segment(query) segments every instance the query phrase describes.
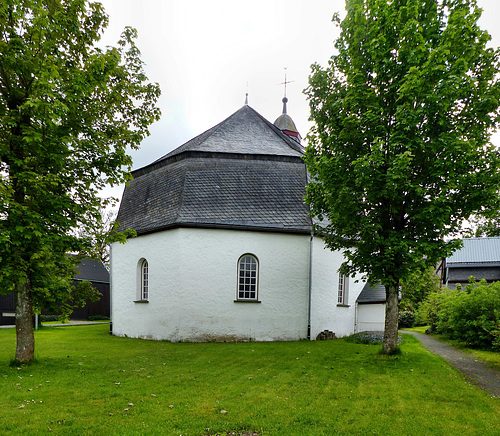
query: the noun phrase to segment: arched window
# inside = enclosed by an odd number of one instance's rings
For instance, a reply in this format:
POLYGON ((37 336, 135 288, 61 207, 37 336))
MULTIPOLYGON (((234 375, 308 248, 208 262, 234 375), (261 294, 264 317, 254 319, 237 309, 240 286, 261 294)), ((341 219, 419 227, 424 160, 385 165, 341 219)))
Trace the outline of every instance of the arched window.
POLYGON ((258 261, 256 257, 250 254, 244 254, 238 261, 238 287, 237 300, 257 300, 258 296, 258 261))
POLYGON ((140 273, 139 277, 140 281, 140 294, 139 299, 143 301, 147 301, 149 297, 149 270, 148 263, 146 259, 143 259, 141 263, 140 264, 140 273))
POLYGON ((349 277, 343 274, 339 273, 338 292, 338 302, 337 300, 338 305, 347 305, 348 303, 348 295, 349 281, 349 277))

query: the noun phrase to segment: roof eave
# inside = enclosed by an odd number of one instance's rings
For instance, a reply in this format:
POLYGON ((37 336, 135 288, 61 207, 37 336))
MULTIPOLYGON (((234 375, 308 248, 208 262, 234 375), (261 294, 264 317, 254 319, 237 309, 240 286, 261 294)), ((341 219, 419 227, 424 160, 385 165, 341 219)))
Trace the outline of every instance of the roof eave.
POLYGON ((227 224, 215 223, 204 223, 182 222, 177 222, 149 229, 140 230, 136 230, 136 235, 139 236, 160 232, 177 228, 189 228, 212 229, 236 230, 261 232, 272 233, 304 234, 310 235, 311 231, 311 227, 307 226, 291 228, 266 226, 252 225, 227 224))

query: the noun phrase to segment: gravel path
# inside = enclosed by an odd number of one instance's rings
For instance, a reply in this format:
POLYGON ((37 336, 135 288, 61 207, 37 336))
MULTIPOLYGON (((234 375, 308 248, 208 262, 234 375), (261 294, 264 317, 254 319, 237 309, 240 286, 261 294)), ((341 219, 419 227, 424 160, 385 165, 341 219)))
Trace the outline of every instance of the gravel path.
POLYGON ((413 335, 430 351, 442 357, 454 367, 461 372, 470 380, 480 388, 500 398, 500 371, 491 368, 476 360, 472 357, 437 339, 429 335, 414 332, 402 331, 400 333, 413 335))

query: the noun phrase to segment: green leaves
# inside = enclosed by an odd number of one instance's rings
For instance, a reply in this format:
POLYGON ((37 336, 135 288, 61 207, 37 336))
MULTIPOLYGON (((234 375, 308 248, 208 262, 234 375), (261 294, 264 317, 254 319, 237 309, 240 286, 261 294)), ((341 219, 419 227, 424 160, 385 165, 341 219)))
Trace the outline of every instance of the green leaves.
POLYGON ((459 232, 464 221, 475 211, 497 208, 500 155, 489 143, 489 136, 500 115, 499 52, 486 47, 490 36, 476 25, 480 14, 474 0, 439 2, 432 0, 347 0, 347 17, 341 24, 341 34, 335 45, 338 51, 330 60, 326 69, 313 64, 307 92, 314 123, 305 157, 312 178, 306 197, 313 215, 328 220, 325 240, 331 248, 344 250, 348 260, 346 270, 364 272, 370 281, 390 285, 397 284, 415 269, 431 264, 452 251, 453 243, 444 241, 444 237, 459 232))
POLYGON ((75 269, 67 263, 66 252, 89 252, 89 239, 77 237, 76 230, 82 226, 88 228, 96 226, 100 208, 106 201, 99 197, 99 191, 107 184, 117 184, 128 180, 131 160, 126 147, 137 148, 144 137, 149 134, 148 127, 161 115, 155 103, 160 94, 159 85, 150 83, 144 73, 139 51, 135 45, 136 30, 126 28, 117 48, 109 47, 103 50, 95 46, 108 20, 101 5, 83 0, 4 0, 0 7, 0 145, 0 292, 11 292, 19 283, 30 282, 32 298, 39 305, 68 298, 68 281, 75 269))

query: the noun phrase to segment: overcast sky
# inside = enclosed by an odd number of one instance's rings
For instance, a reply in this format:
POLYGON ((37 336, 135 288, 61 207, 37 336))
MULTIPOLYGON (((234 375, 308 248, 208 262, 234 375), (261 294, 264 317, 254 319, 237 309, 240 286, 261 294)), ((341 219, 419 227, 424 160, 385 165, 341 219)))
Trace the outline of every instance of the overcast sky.
MULTIPOLYGON (((132 26, 138 30, 137 44, 142 54, 146 73, 150 80, 159 83, 162 93, 159 103, 162 113, 161 120, 150 127, 151 134, 137 151, 133 151, 134 169, 147 165, 187 141, 222 121, 244 105, 246 91, 249 95, 249 105, 272 123, 281 114, 282 108, 284 73, 287 67, 287 81, 288 113, 294 120, 298 130, 304 138, 310 128, 308 104, 303 91, 306 87, 311 64, 316 62, 324 66, 334 51, 333 44, 340 30, 330 21, 335 11, 345 15, 343 0, 100 0, 111 20, 102 40, 105 45, 115 45, 125 26, 132 26)), ((480 22, 492 37, 491 46, 500 46, 500 0, 477 0, 484 12, 480 22)), ((106 193, 121 197, 121 189, 113 189, 106 193)))

